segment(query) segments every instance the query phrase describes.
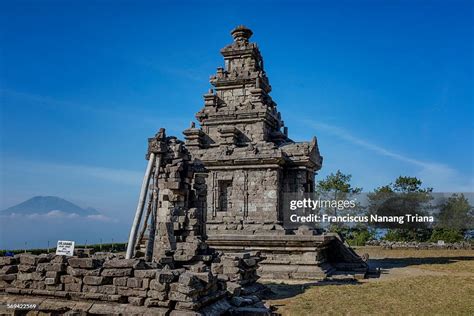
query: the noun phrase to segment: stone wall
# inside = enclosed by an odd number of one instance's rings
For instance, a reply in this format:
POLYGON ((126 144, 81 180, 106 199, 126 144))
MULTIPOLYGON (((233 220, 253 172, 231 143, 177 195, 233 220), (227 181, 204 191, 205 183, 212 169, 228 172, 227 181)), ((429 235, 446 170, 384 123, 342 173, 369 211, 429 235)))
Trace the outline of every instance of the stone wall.
POLYGON ((268 311, 254 295, 264 288, 255 283, 258 278, 255 272, 261 259, 258 254, 248 254, 210 256, 209 261, 175 268, 146 262, 141 259, 127 259, 111 254, 98 254, 84 258, 59 256, 47 254, 37 256, 28 254, 0 258, 0 291, 10 295, 27 295, 66 299, 74 301, 89 301, 132 305, 171 311, 197 311, 215 308, 222 309, 224 305, 229 309, 237 309, 247 305, 252 305, 264 315, 268 311))
POLYGON ((215 188, 207 192, 207 221, 208 229, 213 229, 214 225, 225 224, 229 224, 229 228, 240 224, 245 220, 252 220, 260 222, 267 221, 278 222, 279 185, 279 169, 266 169, 230 170, 221 170, 210 173, 209 180, 213 182, 210 186, 215 188), (221 185, 227 183, 230 185, 227 198, 228 207, 222 208, 222 194, 221 185))

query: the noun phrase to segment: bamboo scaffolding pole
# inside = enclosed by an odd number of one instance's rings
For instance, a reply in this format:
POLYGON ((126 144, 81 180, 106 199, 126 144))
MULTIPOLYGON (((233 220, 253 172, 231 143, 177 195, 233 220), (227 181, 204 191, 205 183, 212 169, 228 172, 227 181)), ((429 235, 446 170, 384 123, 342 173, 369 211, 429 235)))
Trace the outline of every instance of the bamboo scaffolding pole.
POLYGON ((150 155, 147 167, 143 181, 141 189, 138 203, 134 219, 131 229, 128 242, 126 255, 126 259, 129 259, 133 257, 137 234, 143 213, 144 205, 149 184, 151 174, 155 160, 155 153, 150 153, 150 155))

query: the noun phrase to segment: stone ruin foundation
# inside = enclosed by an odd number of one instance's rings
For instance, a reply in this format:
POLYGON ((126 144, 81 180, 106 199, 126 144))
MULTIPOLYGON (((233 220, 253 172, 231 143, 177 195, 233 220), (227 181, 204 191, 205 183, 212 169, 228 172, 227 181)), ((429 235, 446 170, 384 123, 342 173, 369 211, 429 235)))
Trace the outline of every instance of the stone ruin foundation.
MULTIPOLYGON (((74 315, 93 314, 122 315, 243 315, 250 313, 257 315, 270 315, 269 311, 261 302, 257 295, 264 287, 254 282, 258 279, 256 272, 260 258, 258 254, 249 254, 225 255, 205 251, 201 256, 209 256, 177 265, 146 262, 142 259, 128 259, 111 254, 97 254, 84 258, 74 257, 70 258, 48 254, 38 256, 27 254, 11 257, 0 258, 1 275, 0 288, 7 295, 0 295, 3 308, 8 304, 36 304, 36 309, 27 315, 34 315, 38 312, 55 315, 63 314, 74 315)), ((13 313, 13 310, 0 310, 4 314, 13 313)), ((20 310, 14 314, 22 314, 20 310)))
POLYGON ((368 265, 334 234, 319 234, 313 229, 303 226, 297 229, 284 228, 282 211, 283 194, 287 192, 314 192, 315 174, 323 165, 316 138, 308 142, 294 142, 288 136, 288 131, 270 95, 271 87, 265 72, 263 60, 256 44, 248 42, 253 32, 242 25, 232 30, 233 42, 221 50, 225 63, 210 80, 213 87, 204 97, 204 106, 196 115, 200 128, 193 123, 184 131, 185 141, 166 135, 164 128, 148 141, 147 166, 125 256, 103 253, 71 258, 52 255, 36 256, 25 254, 9 258, 0 258, 0 289, 5 295, 0 296, 3 302, 37 302, 40 310, 48 313, 188 315, 271 315, 270 310, 261 302, 259 295, 265 288, 256 281, 260 278, 273 280, 292 279, 320 280, 336 274, 349 274, 364 278, 368 265))

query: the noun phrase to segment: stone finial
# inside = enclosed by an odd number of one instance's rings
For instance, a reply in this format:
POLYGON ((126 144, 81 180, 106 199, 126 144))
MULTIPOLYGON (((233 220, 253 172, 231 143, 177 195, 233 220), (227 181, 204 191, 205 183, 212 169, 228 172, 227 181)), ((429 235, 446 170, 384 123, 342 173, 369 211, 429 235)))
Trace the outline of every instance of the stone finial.
POLYGON ((249 38, 253 35, 253 32, 249 29, 243 25, 239 25, 231 31, 231 34, 236 42, 248 42, 249 38))

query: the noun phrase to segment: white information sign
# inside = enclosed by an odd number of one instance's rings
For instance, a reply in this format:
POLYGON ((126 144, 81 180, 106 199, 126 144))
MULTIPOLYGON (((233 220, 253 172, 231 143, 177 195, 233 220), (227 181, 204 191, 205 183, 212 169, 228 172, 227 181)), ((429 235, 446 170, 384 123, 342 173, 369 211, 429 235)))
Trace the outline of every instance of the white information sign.
POLYGON ((65 241, 59 240, 57 243, 56 255, 62 255, 69 256, 73 256, 75 243, 74 241, 65 241))

